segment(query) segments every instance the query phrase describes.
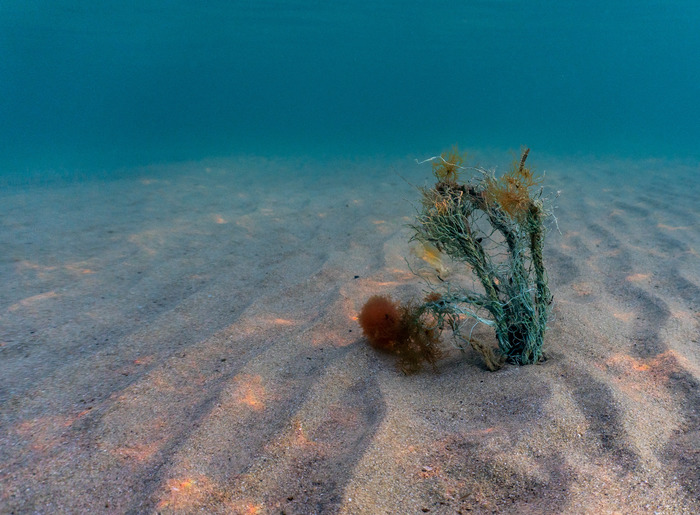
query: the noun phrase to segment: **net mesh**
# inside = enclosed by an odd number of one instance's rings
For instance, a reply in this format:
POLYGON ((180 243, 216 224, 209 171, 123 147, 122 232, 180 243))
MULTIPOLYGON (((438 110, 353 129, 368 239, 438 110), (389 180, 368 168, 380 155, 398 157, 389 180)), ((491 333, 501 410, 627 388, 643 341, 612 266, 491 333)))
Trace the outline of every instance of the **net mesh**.
POLYGON ((542 345, 552 300, 542 254, 545 233, 543 224, 549 213, 545 210, 541 188, 536 192, 540 180, 525 164, 530 149, 524 149, 507 173, 498 178, 493 171, 477 167, 463 167, 464 156, 456 148, 433 159, 433 170, 437 181, 433 187, 423 189, 421 208, 413 226, 415 239, 435 247, 438 251, 467 266, 482 288, 468 290, 446 283, 429 295, 419 311, 431 314, 438 329, 451 329, 462 347, 466 343, 482 354, 488 368, 497 369, 505 360, 517 364, 532 364, 542 359, 542 345), (475 321, 494 328, 498 344, 497 352, 471 337, 475 321), (466 171, 470 176, 467 181, 460 180, 466 171))

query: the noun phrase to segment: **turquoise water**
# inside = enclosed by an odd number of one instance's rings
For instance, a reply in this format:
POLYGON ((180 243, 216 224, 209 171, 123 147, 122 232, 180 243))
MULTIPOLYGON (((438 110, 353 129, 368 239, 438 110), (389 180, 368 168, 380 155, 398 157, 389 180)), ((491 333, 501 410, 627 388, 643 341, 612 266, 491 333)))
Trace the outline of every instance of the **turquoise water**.
POLYGON ((103 169, 240 154, 277 155, 431 155, 455 142, 470 148, 516 148, 523 144, 549 154, 633 157, 700 157, 700 3, 694 0, 678 1, 416 1, 353 2, 218 0, 206 2, 138 0, 134 1, 3 0, 0 4, 0 174, 46 169, 103 169))

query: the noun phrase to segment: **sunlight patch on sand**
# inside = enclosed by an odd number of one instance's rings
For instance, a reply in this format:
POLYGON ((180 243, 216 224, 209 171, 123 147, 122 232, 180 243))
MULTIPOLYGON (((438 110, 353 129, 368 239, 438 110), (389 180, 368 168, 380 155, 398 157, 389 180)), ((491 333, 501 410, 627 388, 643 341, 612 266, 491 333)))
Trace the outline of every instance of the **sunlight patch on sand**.
POLYGON ((213 217, 216 224, 224 224, 228 223, 228 221, 224 219, 224 217, 219 214, 214 214, 213 217))
POLYGON ((263 384, 263 378, 259 375, 243 374, 233 379, 236 383, 234 394, 234 398, 238 403, 249 407, 256 411, 264 410, 265 406, 264 400, 267 396, 266 390, 263 384))
POLYGON ((49 273, 62 269, 72 273, 83 275, 87 275, 96 273, 95 271, 85 266, 84 262, 79 262, 58 266, 47 266, 41 265, 27 261, 22 261, 16 264, 16 272, 19 274, 24 274, 28 272, 35 272, 40 279, 49 279, 49 273))
POLYGON ((625 279, 630 282, 642 282, 648 280, 651 276, 651 274, 647 273, 635 273, 637 274, 632 274, 627 276, 625 279))
POLYGON ((62 415, 47 415, 23 421, 16 425, 12 430, 15 433, 24 437, 29 444, 29 448, 36 452, 45 453, 62 444, 66 436, 66 428, 70 427, 76 419, 73 417, 62 415))
POLYGON ((235 224, 238 226, 248 230, 251 230, 255 228, 256 224, 253 218, 249 215, 244 215, 237 217, 235 224))
POLYGON ((173 393, 177 391, 177 386, 173 382, 171 377, 162 370, 158 369, 152 371, 148 382, 149 382, 154 391, 160 392, 162 393, 166 392, 173 393))
POLYGON ((651 358, 644 358, 638 359, 623 353, 614 354, 597 368, 606 369, 615 373, 614 379, 621 391, 637 402, 646 402, 650 396, 667 401, 671 399, 671 391, 665 388, 670 381, 672 376, 688 368, 690 364, 687 359, 680 355, 675 351, 670 349, 651 358))
POLYGON ((259 330, 273 330, 276 328, 297 326, 300 324, 298 321, 287 318, 272 316, 262 316, 256 317, 245 324, 243 323, 238 323, 233 325, 238 333, 245 332, 255 332, 251 326, 254 325, 254 329, 259 330))
POLYGON ((292 422, 292 432, 290 433, 286 442, 290 447, 307 448, 316 447, 317 443, 307 436, 307 433, 304 428, 301 419, 295 417, 292 422))
POLYGON ((48 292, 36 295, 23 299, 18 302, 13 304, 7 308, 9 312, 14 312, 18 310, 23 308, 32 307, 36 304, 42 302, 46 300, 51 299, 58 297, 58 294, 54 291, 50 291, 48 292))
POLYGON ((128 241, 133 244, 137 245, 143 251, 147 254, 152 256, 157 254, 156 247, 165 245, 166 237, 161 232, 154 230, 147 230, 140 233, 135 233, 128 236, 128 241))
POLYGON ((128 444, 122 447, 119 447, 111 451, 112 454, 125 457, 136 461, 140 463, 144 463, 149 461, 161 448, 161 441, 155 441, 155 442, 140 444, 141 443, 128 444))
POLYGON ((572 288, 578 296, 587 296, 593 294, 593 288, 591 284, 586 282, 580 282, 572 284, 572 288))
MULTIPOLYGON (((574 238, 580 237, 580 231, 568 231, 563 234, 563 239, 570 240, 574 238)), ((560 248, 566 251, 575 251, 576 247, 567 243, 561 242, 559 243, 560 248)))
POLYGON ((273 324, 275 325, 288 326, 292 326, 297 324, 296 322, 291 320, 280 318, 276 318, 273 320, 273 324))
POLYGON ((368 281, 367 285, 371 291, 381 291, 384 289, 396 287, 400 284, 398 281, 368 281))
POLYGON ((88 268, 84 268, 80 266, 76 265, 66 265, 65 268, 70 271, 76 273, 84 275, 92 274, 96 273, 96 272, 88 268))
POLYGON ((140 358, 134 359, 133 363, 136 365, 147 365, 151 363, 152 363, 155 358, 153 355, 147 355, 140 358))
POLYGON ((202 506, 206 499, 214 493, 215 487, 211 479, 203 475, 197 475, 197 476, 181 478, 175 478, 167 480, 165 484, 166 495, 158 504, 158 508, 162 509, 167 507, 173 509, 186 511, 195 509, 202 506))
POLYGON ((311 346, 318 348, 332 347, 337 348, 345 347, 354 343, 355 341, 355 336, 345 336, 346 333, 341 333, 337 331, 329 330, 316 330, 311 336, 311 346))
MULTIPOLYGON (((397 277, 397 282, 394 284, 398 284, 398 281, 403 282, 411 281, 416 279, 417 275, 408 271, 396 268, 387 270, 393 275, 397 277)), ((431 270, 431 277, 435 275, 434 271, 431 270)))
POLYGON ((634 319, 636 313, 632 312, 613 312, 613 317, 624 322, 628 322, 634 319))
POLYGON ((165 416, 155 416, 151 414, 146 415, 140 414, 133 419, 130 426, 124 425, 124 432, 117 432, 101 440, 100 445, 102 451, 107 451, 110 455, 133 459, 140 463, 148 462, 160 451, 164 449, 170 438, 169 432, 172 427, 165 416))
POLYGON ((658 228, 669 231, 688 230, 692 228, 691 226, 671 226, 666 224, 660 223, 658 223, 657 226, 658 228))
POLYGON ((391 223, 385 220, 372 220, 372 224, 376 226, 379 233, 385 235, 390 234, 396 228, 391 223))
POLYGON ((259 504, 246 500, 238 501, 239 500, 231 502, 228 506, 232 510, 228 513, 239 515, 260 515, 265 513, 263 505, 259 504))
POLYGON ((21 274, 31 271, 36 272, 40 278, 48 278, 48 272, 56 271, 57 267, 55 266, 46 266, 35 263, 30 262, 25 260, 17 263, 16 268, 16 273, 21 274))
POLYGON ((696 312, 693 312, 685 310, 671 310, 671 317, 681 321, 693 323, 698 321, 698 318, 700 318, 700 311, 696 312))

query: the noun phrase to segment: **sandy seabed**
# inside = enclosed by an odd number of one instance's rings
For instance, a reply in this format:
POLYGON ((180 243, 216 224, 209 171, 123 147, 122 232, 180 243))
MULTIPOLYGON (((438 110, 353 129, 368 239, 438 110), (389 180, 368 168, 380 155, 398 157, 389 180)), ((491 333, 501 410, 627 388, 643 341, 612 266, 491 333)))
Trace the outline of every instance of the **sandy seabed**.
POLYGON ((236 514, 603 513, 700 513, 700 167, 686 163, 578 160, 541 162, 533 151, 530 162, 545 172, 550 192, 562 191, 555 203, 558 227, 550 227, 545 253, 555 303, 542 364, 488 372, 477 355, 453 350, 433 369, 406 377, 390 356, 375 353, 363 338, 355 317, 366 298, 382 292, 404 300, 421 295, 426 285, 407 267, 409 229, 418 193, 411 184, 428 184, 431 170, 408 159, 391 162, 244 158, 148 168, 113 179, 3 185, 0 200, 0 513, 232 513, 236 514))

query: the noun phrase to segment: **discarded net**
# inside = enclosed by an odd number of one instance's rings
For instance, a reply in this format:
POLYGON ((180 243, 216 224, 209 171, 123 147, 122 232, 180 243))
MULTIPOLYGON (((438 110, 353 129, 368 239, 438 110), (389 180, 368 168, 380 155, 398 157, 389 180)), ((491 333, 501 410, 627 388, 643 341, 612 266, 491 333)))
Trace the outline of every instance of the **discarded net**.
POLYGON ((434 248, 468 267, 481 286, 480 291, 464 290, 446 282, 429 294, 418 310, 421 316, 430 314, 436 328, 452 330, 462 349, 467 342, 483 356, 488 367, 493 370, 500 368, 504 361, 522 365, 536 363, 542 358, 542 346, 552 299, 543 262, 544 222, 548 215, 545 210, 541 188, 537 188, 541 180, 526 165, 529 149, 524 149, 505 174, 497 178, 493 171, 477 167, 463 167, 464 156, 455 149, 431 159, 437 181, 433 187, 423 189, 421 207, 413 227, 415 239, 434 248), (475 322, 487 325, 494 329, 498 343, 497 351, 471 337, 475 322), (467 172, 470 176, 463 183, 462 178, 467 172))

